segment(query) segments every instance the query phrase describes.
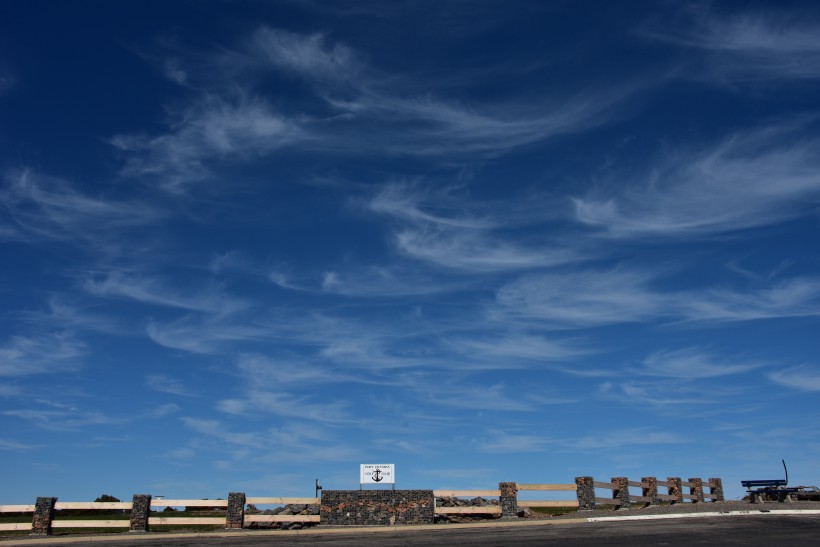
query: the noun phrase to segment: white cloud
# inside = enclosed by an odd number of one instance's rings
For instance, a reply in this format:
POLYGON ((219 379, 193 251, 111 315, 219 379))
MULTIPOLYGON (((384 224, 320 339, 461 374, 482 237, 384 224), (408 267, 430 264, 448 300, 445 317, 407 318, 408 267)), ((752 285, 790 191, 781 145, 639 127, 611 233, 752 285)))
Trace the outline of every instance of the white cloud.
POLYGON ((34 449, 38 446, 18 442, 13 440, 0 438, 0 450, 17 451, 29 451, 34 449))
MULTIPOLYGON (((347 154, 416 155, 445 157, 454 154, 497 156, 519 146, 600 126, 614 117, 614 106, 634 91, 627 84, 618 89, 608 86, 605 92, 569 94, 544 98, 526 108, 514 99, 502 104, 477 105, 436 97, 432 91, 440 85, 435 80, 419 87, 417 75, 382 75, 361 61, 355 50, 340 42, 333 43, 323 34, 302 34, 262 27, 238 51, 223 52, 197 77, 206 91, 191 106, 172 112, 167 131, 156 135, 118 135, 111 139, 112 144, 127 154, 125 174, 136 176, 155 176, 162 187, 174 192, 184 192, 190 184, 210 177, 213 168, 220 163, 245 161, 293 146, 347 154), (307 82, 306 99, 296 107, 276 96, 276 111, 262 93, 236 82, 255 81, 271 69, 302 77, 307 82)), ((195 79, 173 65, 164 67, 167 75, 180 82, 195 79)))
POLYGON ((323 34, 302 35, 283 30, 264 27, 254 33, 250 42, 250 54, 279 68, 294 72, 310 80, 325 81, 329 80, 342 81, 348 80, 361 70, 361 64, 353 50, 340 42, 329 46, 323 34))
POLYGON ((0 236, 26 241, 47 240, 76 240, 80 243, 106 247, 113 245, 113 238, 124 229, 156 222, 165 217, 165 212, 154 205, 135 200, 119 200, 86 195, 64 180, 39 174, 29 169, 22 169, 6 175, 0 188, 0 209, 9 220, 0 224, 0 236))
POLYGON ((697 293, 679 294, 676 299, 677 305, 684 317, 691 320, 722 321, 739 321, 783 317, 820 316, 820 278, 798 277, 775 282, 768 286, 744 291, 728 289, 712 289, 697 293))
POLYGON ((250 307, 250 302, 228 295, 220 285, 206 287, 193 291, 189 289, 183 290, 169 286, 164 279, 142 275, 137 275, 122 271, 111 271, 99 276, 90 276, 83 282, 83 288, 89 293, 99 297, 124 299, 144 304, 210 313, 217 315, 227 315, 250 307))
POLYGON ((491 437, 471 440, 471 444, 477 447, 481 452, 499 454, 499 453, 508 454, 531 452, 541 452, 545 450, 550 443, 549 439, 539 435, 529 434, 513 434, 501 431, 493 431, 491 437))
POLYGON ((196 395, 187 384, 180 380, 165 374, 151 374, 146 377, 146 384, 149 388, 160 392, 188 397, 191 397, 196 395))
POLYGON ((73 431, 89 426, 106 425, 116 423, 115 419, 98 412, 83 411, 71 406, 63 406, 53 410, 40 408, 34 409, 16 409, 3 411, 2 415, 22 419, 28 421, 40 428, 52 431, 73 431))
POLYGON ((686 237, 727 232, 769 225, 789 220, 813 212, 820 195, 820 141, 812 137, 810 124, 772 126, 745 133, 735 134, 717 145, 691 154, 672 154, 639 185, 617 185, 611 195, 597 195, 575 199, 576 218, 583 223, 602 228, 612 237, 631 237, 653 235, 686 237))
POLYGON ((762 363, 750 362, 732 363, 717 357, 698 347, 670 350, 656 352, 648 356, 643 362, 643 368, 633 371, 641 374, 682 379, 693 379, 708 378, 743 373, 761 367, 762 363))
POLYGON ((655 431, 650 428, 633 428, 629 429, 609 431, 591 436, 584 436, 572 441, 572 446, 582 450, 611 449, 642 445, 677 445, 691 442, 689 438, 684 435, 674 433, 655 431))
POLYGON ((421 190, 417 185, 391 183, 384 186, 367 204, 368 210, 383 215, 387 215, 399 224, 394 233, 394 242, 398 250, 408 257, 452 269, 480 272, 491 272, 552 266, 579 260, 578 251, 558 246, 551 248, 542 245, 527 247, 519 242, 521 236, 499 236, 498 231, 522 221, 511 222, 508 218, 513 216, 510 211, 503 211, 503 204, 497 203, 491 205, 476 203, 450 190, 434 192, 421 190))
POLYGON ((14 377, 72 371, 81 367, 82 359, 87 353, 87 345, 76 338, 73 332, 67 331, 60 332, 29 336, 11 336, 0 347, 0 376, 14 377))
POLYGON ((687 27, 646 33, 649 37, 704 51, 711 56, 706 59, 712 76, 721 80, 740 81, 768 81, 777 82, 820 78, 820 26, 810 20, 795 17, 793 12, 775 11, 728 15, 715 13, 710 10, 698 10, 694 21, 687 27))
POLYGON ((649 283, 655 277, 651 273, 617 268, 609 271, 579 271, 561 274, 532 274, 524 276, 503 286, 497 291, 496 298, 500 310, 507 316, 548 320, 561 324, 587 327, 615 323, 639 322, 669 313, 664 295, 649 288, 649 283))
POLYGON ((815 392, 820 391, 820 369, 805 365, 789 368, 771 373, 767 376, 774 382, 781 385, 798 390, 815 392))
POLYGON ((111 143, 119 149, 130 154, 124 171, 126 175, 141 177, 146 176, 158 176, 159 184, 169 191, 182 192, 188 183, 210 177, 209 165, 221 161, 253 157, 257 154, 275 151, 306 139, 307 135, 296 121, 279 115, 264 100, 241 97, 232 101, 212 96, 208 96, 185 111, 177 114, 170 124, 172 129, 169 133, 157 136, 121 135, 111 138, 111 143))
POLYGON ((600 325, 642 322, 661 319, 669 322, 694 321, 744 321, 783 317, 820 316, 820 279, 799 277, 770 282, 766 285, 742 289, 710 288, 670 291, 654 287, 661 281, 660 272, 623 267, 617 267, 607 271, 583 270, 561 273, 528 274, 503 285, 496 293, 496 305, 487 311, 493 320, 549 321, 555 326, 582 328, 600 325))

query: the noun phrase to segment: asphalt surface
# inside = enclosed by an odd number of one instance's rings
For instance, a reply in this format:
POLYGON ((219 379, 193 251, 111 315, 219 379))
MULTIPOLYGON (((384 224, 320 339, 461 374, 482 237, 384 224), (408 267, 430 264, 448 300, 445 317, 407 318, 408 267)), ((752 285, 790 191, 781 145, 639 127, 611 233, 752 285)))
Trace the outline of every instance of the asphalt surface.
POLYGON ((443 525, 418 529, 385 529, 303 530, 298 533, 243 531, 211 537, 204 534, 170 537, 159 534, 122 536, 116 539, 101 536, 89 537, 35 539, 31 538, 0 542, 0 547, 11 545, 85 545, 119 547, 138 546, 192 547, 234 545, 241 546, 281 545, 350 547, 364 545, 397 546, 443 545, 452 546, 527 546, 559 544, 568 547, 594 545, 598 546, 715 545, 774 545, 781 546, 818 544, 820 537, 820 515, 749 514, 745 515, 635 521, 631 520, 618 521, 482 527, 474 526, 453 528, 443 525))

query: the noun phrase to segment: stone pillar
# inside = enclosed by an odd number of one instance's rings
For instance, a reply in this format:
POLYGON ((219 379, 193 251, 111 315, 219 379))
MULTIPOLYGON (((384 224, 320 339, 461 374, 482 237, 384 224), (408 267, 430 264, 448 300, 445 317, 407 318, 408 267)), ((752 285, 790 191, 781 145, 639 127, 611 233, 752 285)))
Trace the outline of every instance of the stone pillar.
POLYGON ((57 498, 49 497, 38 497, 36 503, 32 523, 32 535, 51 535, 52 523, 54 517, 57 498))
POLYGON ((246 498, 245 493, 230 492, 228 496, 227 512, 226 517, 226 529, 240 529, 243 527, 244 519, 244 513, 246 498))
POLYGON ((701 503, 705 501, 703 489, 702 478, 689 478, 688 481, 692 486, 690 486, 690 494, 692 497, 692 503, 701 503))
POLYGON ((501 516, 504 517, 517 517, 518 512, 517 497, 517 484, 514 482, 500 482, 499 487, 500 493, 499 502, 502 511, 501 516))
POLYGON ((708 480, 710 484, 710 494, 716 496, 711 500, 714 502, 716 501, 721 502, 725 501, 722 483, 722 478, 709 478, 708 480))
POLYGON ((682 493, 682 479, 679 477, 668 477, 667 481, 670 485, 668 488, 668 496, 674 496, 674 499, 669 502, 672 504, 679 503, 683 503, 682 493))
POLYGON ((593 477, 583 476, 585 477, 575 477, 576 489, 576 494, 579 506, 579 510, 591 510, 595 509, 595 500, 596 498, 593 477))
POLYGON ((144 494, 134 494, 132 501, 132 506, 130 524, 130 532, 149 532, 149 519, 152 496, 144 494))
POLYGON ((647 504, 654 505, 659 505, 657 478, 655 477, 642 477, 641 481, 642 485, 642 496, 648 499, 647 504))
POLYGON ((628 483, 629 481, 627 477, 613 477, 611 480, 613 489, 612 490, 612 498, 622 501, 616 508, 627 508, 631 507, 631 501, 629 495, 629 487, 628 483))

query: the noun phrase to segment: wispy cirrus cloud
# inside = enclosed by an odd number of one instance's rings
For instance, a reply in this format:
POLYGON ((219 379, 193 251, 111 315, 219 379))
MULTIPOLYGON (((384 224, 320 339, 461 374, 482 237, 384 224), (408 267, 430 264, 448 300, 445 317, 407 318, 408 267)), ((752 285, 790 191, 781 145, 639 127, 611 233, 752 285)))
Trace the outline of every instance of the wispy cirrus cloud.
POLYGON ((190 397, 196 396, 196 393, 182 381, 166 374, 151 374, 146 377, 146 385, 152 390, 179 396, 190 397))
POLYGON ((559 324, 588 327, 602 324, 637 322, 669 313, 665 295, 652 289, 650 284, 656 278, 652 272, 618 268, 607 271, 577 271, 569 273, 550 273, 525 275, 502 286, 496 293, 496 301, 505 315, 549 320, 559 324))
POLYGON ((57 332, 24 336, 20 335, 10 336, 0 347, 0 376, 12 377, 72 371, 82 367, 82 359, 88 352, 87 345, 76 337, 72 331, 59 331, 57 332))
POLYGON ((631 371, 637 373, 651 376, 666 377, 682 379, 692 379, 711 378, 728 375, 740 374, 760 367, 764 364, 755 361, 739 362, 732 362, 716 356, 711 352, 702 348, 693 347, 675 350, 656 351, 643 360, 642 367, 631 371))
POLYGON ((708 56, 705 61, 712 76, 721 80, 754 82, 816 79, 820 77, 820 21, 795 16, 793 12, 776 10, 728 14, 718 13, 709 9, 693 10, 689 25, 684 26, 647 29, 644 35, 652 39, 675 44, 705 52, 708 56))
POLYGON ((791 124, 775 125, 733 135, 714 146, 691 153, 674 153, 658 166, 639 184, 617 185, 609 195, 594 195, 574 199, 577 221, 603 229, 608 236, 622 238, 653 236, 696 237, 741 230, 780 223, 812 212, 820 195, 820 141, 812 135, 814 117, 809 117, 807 121, 791 124))
POLYGON ((820 278, 808 277, 796 277, 773 281, 767 285, 746 291, 726 288, 704 290, 701 294, 696 293, 679 295, 677 305, 683 316, 690 320, 723 321, 737 321, 785 317, 794 317, 815 316, 820 314, 820 278))
POLYGON ((780 385, 799 390, 814 392, 820 391, 820 369, 806 365, 802 365, 773 372, 768 375, 769 379, 780 385))
POLYGON ((0 450, 15 451, 29 451, 38 448, 37 446, 29 444, 23 443, 13 440, 0 438, 0 450))
POLYGON ((0 208, 6 220, 0 221, 0 237, 22 241, 55 240, 60 241, 73 240, 77 243, 107 246, 116 245, 116 235, 126 229, 157 222, 166 216, 162 208, 150 203, 137 200, 121 200, 89 195, 79 190, 63 179, 40 174, 30 169, 23 169, 6 174, 0 187, 0 208), (100 230, 100 226, 105 226, 106 230, 100 230))
POLYGON ((293 147, 330 153, 446 157, 453 155, 498 156, 520 146, 598 127, 618 116, 615 106, 630 96, 640 84, 602 91, 564 92, 524 108, 519 99, 497 104, 467 104, 435 94, 436 80, 420 86, 417 75, 385 75, 365 63, 354 49, 323 34, 298 34, 286 30, 263 27, 232 50, 222 50, 198 76, 177 66, 171 77, 202 81, 203 92, 186 107, 171 109, 167 131, 154 135, 124 134, 115 136, 109 141, 126 155, 124 174, 132 176, 153 176, 166 190, 183 193, 193 183, 209 178, 214 167, 222 163, 241 162, 293 147), (267 93, 263 84, 241 86, 237 81, 265 80, 269 72, 299 78, 306 86, 305 93, 292 103, 267 93), (231 75, 214 78, 214 72, 231 75))
POLYGON ((387 216, 395 222, 393 241, 397 250, 410 258, 450 269, 483 273, 553 266, 579 260, 579 250, 554 243, 533 244, 528 247, 513 235, 499 233, 516 227, 519 221, 513 222, 508 219, 514 215, 504 211, 501 204, 496 204, 496 211, 486 204, 474 203, 455 192, 441 191, 433 192, 402 183, 388 183, 365 204, 369 211, 387 216))
POLYGON ((262 463, 267 462, 274 458, 278 461, 312 461, 330 459, 355 457, 359 451, 353 446, 342 443, 333 438, 324 428, 305 422, 284 425, 261 430, 239 431, 232 425, 223 421, 189 417, 185 417, 180 420, 190 430, 228 445, 232 449, 239 449, 237 459, 262 463), (247 452, 243 449, 252 449, 259 454, 247 452))
POLYGON ((234 313, 250 307, 250 302, 228 295, 220 285, 205 286, 198 290, 181 289, 173 287, 163 279, 146 275, 134 274, 124 271, 109 271, 97 276, 90 276, 85 279, 83 287, 87 293, 104 298, 122 299, 144 304, 222 315, 234 313))
POLYGON ((75 431, 83 428, 117 423, 117 420, 100 412, 80 410, 72 406, 66 406, 62 408, 46 409, 42 408, 26 409, 14 409, 3 411, 1 415, 17 418, 28 421, 40 428, 52 431, 75 431))
POLYGON ((496 319, 545 320, 556 326, 583 328, 599 325, 633 323, 661 319, 671 322, 699 322, 744 321, 782 317, 820 316, 820 279, 799 277, 776 280, 746 288, 706 288, 671 291, 659 288, 658 284, 662 279, 661 272, 627 267, 617 267, 609 270, 580 270, 569 272, 524 275, 501 286, 496 293, 496 305, 487 309, 490 316, 496 319))
POLYGON ((156 177, 162 187, 173 192, 183 192, 189 183, 210 177, 209 165, 215 162, 236 161, 281 149, 308 138, 308 134, 297 121, 277 113, 267 102, 260 98, 249 98, 241 95, 237 98, 226 98, 207 96, 182 111, 172 113, 170 123, 171 131, 158 135, 117 135, 110 140, 113 146, 128 154, 124 171, 125 175, 139 177, 156 177))

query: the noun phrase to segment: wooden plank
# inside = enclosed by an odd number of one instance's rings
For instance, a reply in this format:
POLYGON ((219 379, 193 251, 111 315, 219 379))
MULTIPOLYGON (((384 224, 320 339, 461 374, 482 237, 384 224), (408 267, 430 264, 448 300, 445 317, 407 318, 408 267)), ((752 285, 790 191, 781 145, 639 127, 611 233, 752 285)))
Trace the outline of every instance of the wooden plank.
POLYGON ((62 502, 58 501, 55 505, 55 510, 128 510, 132 509, 132 502, 62 502))
POLYGON ((652 499, 653 498, 641 496, 634 496, 630 495, 629 497, 630 501, 634 502, 638 502, 651 503, 652 499))
POLYGON ((52 527, 57 528, 130 528, 130 520, 126 519, 114 520, 63 520, 61 519, 52 521, 52 527))
POLYGON ((13 512, 33 512, 35 509, 35 505, 0 505, 0 513, 13 512))
POLYGON ((517 489, 520 491, 524 490, 531 491, 576 491, 576 484, 517 484, 517 489))
POLYGON ((657 481, 657 486, 660 487, 665 487, 667 488, 675 486, 673 483, 666 481, 657 481))
POLYGON ((685 487, 690 488, 695 487, 695 485, 694 483, 686 482, 681 482, 681 487, 685 487))
POLYGON ((718 497, 718 495, 714 494, 704 493, 703 496, 706 499, 717 499, 718 497))
POLYGON ((678 497, 674 495, 658 494, 657 497, 659 500, 666 501, 674 501, 678 499, 678 497))
POLYGON ((628 481, 628 486, 631 487, 638 487, 642 488, 645 486, 644 483, 643 483, 639 481, 628 481))
POLYGON ((32 523, 0 523, 0 532, 5 531, 30 531, 32 528, 32 523))
POLYGON ((152 499, 151 502, 151 507, 181 506, 194 507, 227 507, 228 501, 226 500, 196 500, 152 499))
POLYGON ((518 500, 517 505, 520 507, 579 507, 579 502, 576 500, 518 500))
POLYGON ((247 497, 245 503, 257 505, 284 505, 293 504, 316 505, 320 504, 320 498, 309 498, 287 497, 247 497))
POLYGON ((501 495, 500 490, 480 490, 477 489, 473 490, 434 490, 433 492, 435 497, 469 497, 492 496, 497 497, 501 495))
POLYGON ((320 515, 245 515, 244 520, 245 524, 255 522, 320 522, 320 515))
POLYGON ((683 500, 684 499, 692 500, 697 499, 696 496, 687 494, 683 494, 680 496, 683 500))
POLYGON ((436 507, 434 512, 440 514, 496 514, 501 513, 501 507, 497 506, 475 507, 477 506, 469 506, 465 507, 436 507))
POLYGON ((201 517, 197 518, 193 517, 157 517, 151 516, 149 519, 149 526, 164 525, 220 525, 224 526, 226 523, 226 519, 217 517, 201 517))
POLYGON ((623 502, 619 499, 603 498, 596 497, 595 500, 596 505, 621 505, 622 503, 623 502))
POLYGON ((593 484, 594 488, 609 489, 611 489, 610 490, 614 488, 614 484, 610 482, 605 482, 593 481, 593 484))

